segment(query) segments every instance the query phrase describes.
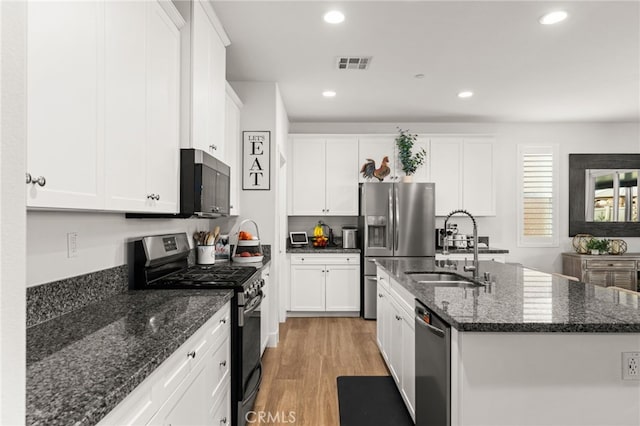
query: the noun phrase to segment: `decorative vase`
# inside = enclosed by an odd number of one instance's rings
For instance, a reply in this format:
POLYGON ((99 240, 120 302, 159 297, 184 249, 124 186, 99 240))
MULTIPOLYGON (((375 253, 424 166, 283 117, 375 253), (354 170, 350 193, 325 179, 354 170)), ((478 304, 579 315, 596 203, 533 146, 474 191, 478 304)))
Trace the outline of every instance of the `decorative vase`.
POLYGON ((610 241, 608 254, 615 255, 620 255, 624 254, 627 250, 627 244, 624 240, 618 239, 612 239, 610 241))
POLYGON ((586 254, 590 252, 587 248, 587 243, 594 237, 589 234, 578 234, 573 237, 572 245, 577 254, 586 254))
POLYGON ((406 183, 410 183, 413 182, 413 175, 407 175, 402 177, 402 182, 406 183))

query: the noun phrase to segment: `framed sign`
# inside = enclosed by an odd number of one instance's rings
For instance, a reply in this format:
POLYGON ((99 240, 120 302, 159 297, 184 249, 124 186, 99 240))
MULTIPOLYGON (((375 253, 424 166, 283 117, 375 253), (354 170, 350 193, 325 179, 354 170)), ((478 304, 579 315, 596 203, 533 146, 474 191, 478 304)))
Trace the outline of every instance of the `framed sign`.
POLYGON ((270 131, 243 131, 243 164, 242 168, 243 180, 243 190, 270 190, 270 131))

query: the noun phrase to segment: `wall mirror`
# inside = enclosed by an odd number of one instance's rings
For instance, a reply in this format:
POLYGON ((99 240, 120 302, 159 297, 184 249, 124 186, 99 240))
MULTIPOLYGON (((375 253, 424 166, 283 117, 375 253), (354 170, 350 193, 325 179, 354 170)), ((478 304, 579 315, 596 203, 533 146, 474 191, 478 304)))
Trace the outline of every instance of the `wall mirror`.
POLYGON ((640 224, 638 210, 638 178, 640 167, 640 154, 569 154, 569 236, 573 236, 579 233, 586 233, 601 237, 625 237, 640 236, 640 224))

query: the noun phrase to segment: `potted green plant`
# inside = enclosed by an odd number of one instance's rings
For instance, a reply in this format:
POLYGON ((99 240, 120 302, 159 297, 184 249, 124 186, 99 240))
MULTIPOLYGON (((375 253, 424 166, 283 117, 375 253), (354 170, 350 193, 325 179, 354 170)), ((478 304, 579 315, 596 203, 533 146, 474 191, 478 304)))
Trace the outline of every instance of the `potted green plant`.
POLYGON ((408 130, 404 130, 398 127, 399 134, 395 139, 398 152, 398 158, 401 164, 402 169, 407 176, 412 176, 416 171, 424 162, 426 159, 426 151, 421 147, 414 155, 413 151, 413 147, 417 139, 417 134, 410 134, 408 130))
POLYGON ((590 251, 592 255, 605 254, 608 252, 609 244, 609 240, 605 239, 601 239, 593 238, 587 242, 586 248, 590 251))

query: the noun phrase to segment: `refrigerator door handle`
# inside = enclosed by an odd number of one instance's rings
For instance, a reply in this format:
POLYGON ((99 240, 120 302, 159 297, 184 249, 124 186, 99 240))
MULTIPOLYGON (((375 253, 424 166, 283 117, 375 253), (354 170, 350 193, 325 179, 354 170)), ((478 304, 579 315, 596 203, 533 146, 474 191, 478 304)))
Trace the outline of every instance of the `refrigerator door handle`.
POLYGON ((389 189, 388 194, 389 218, 387 226, 388 230, 387 234, 390 247, 389 246, 389 250, 393 251, 394 247, 392 244, 393 233, 395 229, 395 221, 394 212, 393 207, 394 209, 393 190, 394 185, 391 185, 389 189))
POLYGON ((394 185, 394 204, 395 208, 394 223, 394 251, 398 251, 399 221, 399 206, 398 193, 398 189, 396 185, 394 185))

